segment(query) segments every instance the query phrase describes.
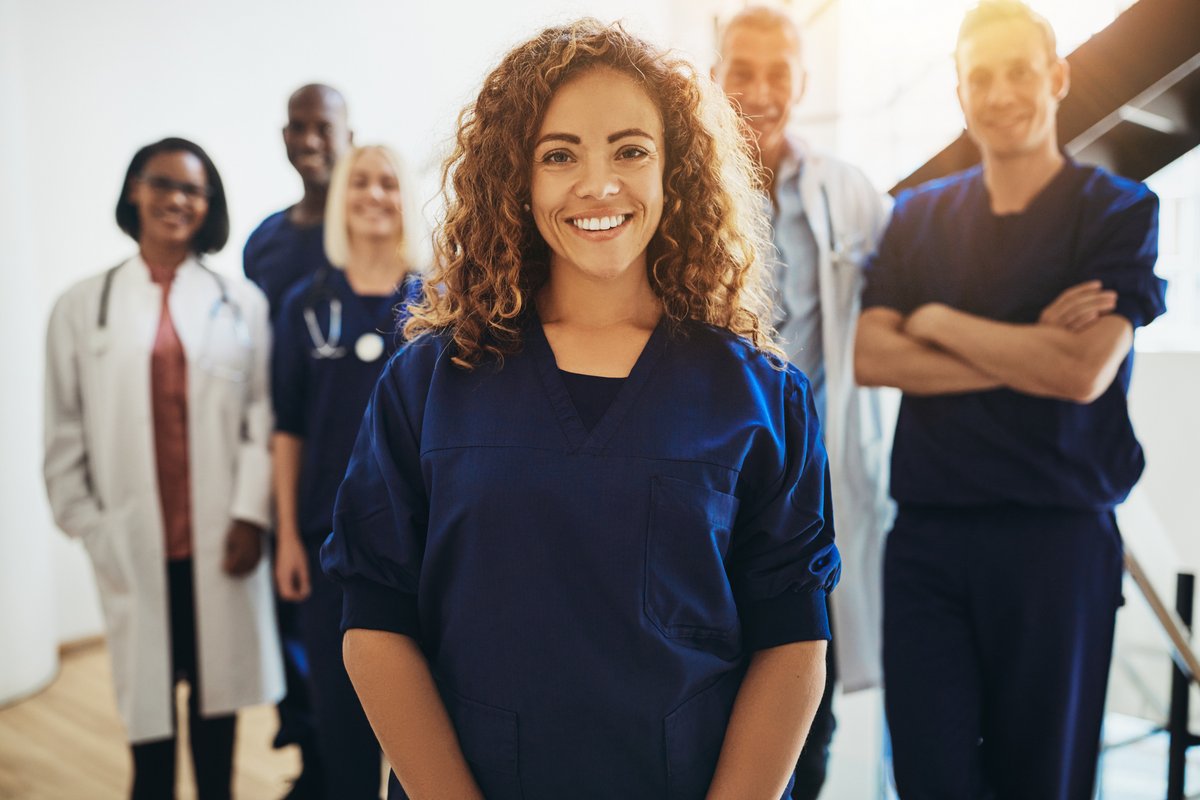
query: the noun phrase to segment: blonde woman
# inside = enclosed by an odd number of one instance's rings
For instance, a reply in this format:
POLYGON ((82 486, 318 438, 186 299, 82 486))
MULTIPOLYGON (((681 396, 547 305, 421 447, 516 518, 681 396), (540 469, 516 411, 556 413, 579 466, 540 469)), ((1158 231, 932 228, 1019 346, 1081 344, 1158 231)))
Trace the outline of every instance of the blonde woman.
POLYGON ((272 372, 276 428, 272 439, 277 511, 276 584, 283 599, 299 602, 299 626, 306 653, 316 736, 327 798, 378 798, 380 782, 380 751, 342 665, 340 640, 341 590, 316 567, 318 549, 332 528, 333 505, 371 389, 400 338, 398 327, 406 300, 421 287, 415 273, 420 216, 409 200, 411 185, 395 152, 382 146, 352 148, 336 165, 332 174, 326 211, 325 250, 333 269, 323 268, 288 291, 276 320, 272 372))
POLYGON ((341 491, 322 565, 345 589, 346 666, 394 770, 390 797, 519 798, 781 798, 823 689, 827 596, 840 571, 827 504, 827 468, 807 380, 776 358, 761 288, 766 224, 736 117, 717 89, 683 62, 618 28, 586 20, 545 31, 507 54, 461 119, 457 146, 446 167, 447 215, 438 237, 438 262, 406 330, 414 339, 380 376, 341 491))

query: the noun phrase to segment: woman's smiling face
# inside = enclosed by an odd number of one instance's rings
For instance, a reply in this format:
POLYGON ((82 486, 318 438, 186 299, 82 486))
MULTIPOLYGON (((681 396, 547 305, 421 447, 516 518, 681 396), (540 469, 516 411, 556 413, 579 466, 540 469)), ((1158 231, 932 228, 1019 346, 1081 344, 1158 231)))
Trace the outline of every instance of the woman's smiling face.
POLYGON ((664 139, 661 114, 645 90, 634 79, 609 68, 597 67, 562 85, 547 106, 532 154, 531 210, 536 226, 552 252, 551 273, 575 269, 592 278, 604 280, 620 277, 635 269, 645 276, 647 247, 658 228, 663 208, 664 139))

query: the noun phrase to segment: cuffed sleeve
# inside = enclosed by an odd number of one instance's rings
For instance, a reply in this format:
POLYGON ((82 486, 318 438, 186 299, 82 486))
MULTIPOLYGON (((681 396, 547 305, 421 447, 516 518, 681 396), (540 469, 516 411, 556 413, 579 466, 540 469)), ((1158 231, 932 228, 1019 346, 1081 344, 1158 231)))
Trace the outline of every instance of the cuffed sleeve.
POLYGON ((1117 291, 1116 313, 1127 318, 1135 328, 1146 325, 1165 312, 1165 281, 1154 274, 1153 269, 1157 259, 1158 223, 1158 197, 1141 183, 1112 199, 1107 207, 1095 216, 1096 231, 1084 232, 1082 240, 1088 242, 1088 247, 1080 256, 1083 261, 1083 271, 1087 279, 1100 279, 1105 289, 1117 291))
POLYGON ((743 640, 747 649, 760 649, 794 641, 830 638, 825 595, 834 588, 840 575, 840 557, 835 546, 828 465, 809 384, 794 367, 787 368, 779 430, 774 432, 756 460, 764 469, 774 465, 774 478, 738 520, 727 565, 743 628, 743 640))
POLYGON ((823 589, 812 592, 793 591, 753 604, 742 613, 743 647, 751 652, 799 641, 827 640, 831 638, 827 605, 827 593, 823 589))
POLYGON ((411 345, 390 361, 373 391, 335 504, 332 533, 320 550, 323 570, 344 588, 342 630, 358 627, 392 631, 418 638, 417 596, 428 518, 428 503, 420 464, 419 427, 409 415, 419 419, 418 402, 406 399, 401 386, 412 392, 421 382, 421 376, 412 373, 411 345))
POLYGON ((415 595, 364 579, 351 579, 342 583, 343 597, 343 611, 341 625, 343 631, 353 628, 359 628, 386 631, 405 635, 419 640, 420 628, 415 595))

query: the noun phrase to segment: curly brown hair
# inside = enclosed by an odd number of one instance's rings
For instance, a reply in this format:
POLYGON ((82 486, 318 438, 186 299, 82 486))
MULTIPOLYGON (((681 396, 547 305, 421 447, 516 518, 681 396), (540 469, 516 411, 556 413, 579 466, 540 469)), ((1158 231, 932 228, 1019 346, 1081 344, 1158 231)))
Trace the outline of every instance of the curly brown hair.
POLYGON ((763 351, 782 358, 769 319, 770 302, 763 263, 770 241, 758 174, 738 117, 718 88, 683 59, 628 33, 620 24, 605 25, 591 18, 548 29, 510 51, 485 79, 477 99, 459 114, 455 147, 441 170, 445 215, 435 237, 435 260, 422 301, 414 305, 404 332, 409 339, 435 331, 449 332, 455 345, 454 362, 469 370, 489 356, 501 360, 521 347, 521 318, 549 276, 549 249, 525 208, 530 198, 534 140, 550 100, 562 85, 590 70, 605 67, 629 76, 643 87, 662 115, 665 142, 664 203, 661 224, 648 246, 647 269, 650 284, 670 321, 694 320, 730 330, 763 351))

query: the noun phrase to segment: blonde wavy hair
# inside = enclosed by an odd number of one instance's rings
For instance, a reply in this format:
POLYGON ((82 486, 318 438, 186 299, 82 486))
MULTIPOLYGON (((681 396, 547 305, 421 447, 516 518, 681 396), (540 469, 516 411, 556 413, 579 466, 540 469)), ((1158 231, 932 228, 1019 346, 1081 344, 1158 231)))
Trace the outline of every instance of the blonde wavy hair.
POLYGON ((404 334, 411 339, 435 331, 450 333, 454 344, 453 362, 469 370, 488 358, 500 360, 521 348, 521 321, 548 277, 550 253, 525 206, 530 200, 534 141, 549 102, 560 86, 594 68, 609 68, 632 78, 644 88, 662 115, 665 141, 664 204, 660 226, 648 246, 647 275, 669 321, 693 320, 723 328, 747 339, 755 348, 783 359, 770 323, 770 303, 764 258, 771 246, 760 179, 739 119, 721 91, 686 61, 628 33, 620 24, 605 25, 593 19, 582 19, 567 25, 549 28, 510 51, 484 81, 477 99, 460 113, 455 145, 441 172, 445 216, 435 235, 435 256, 422 301, 412 306, 404 334))

